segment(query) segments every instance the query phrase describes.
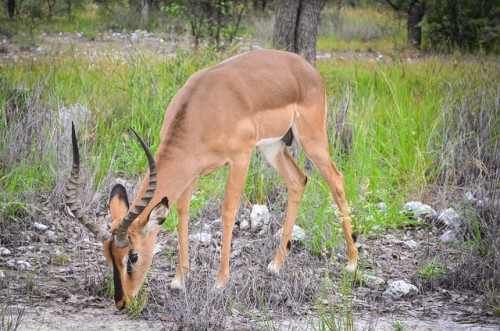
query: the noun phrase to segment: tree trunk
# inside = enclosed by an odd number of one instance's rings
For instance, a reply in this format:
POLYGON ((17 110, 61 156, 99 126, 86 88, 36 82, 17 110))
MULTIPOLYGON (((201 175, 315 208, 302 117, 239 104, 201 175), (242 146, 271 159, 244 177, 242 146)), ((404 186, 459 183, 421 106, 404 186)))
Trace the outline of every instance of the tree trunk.
POLYGON ((276 17, 273 35, 273 44, 275 48, 289 51, 297 53, 301 55, 308 61, 313 64, 315 63, 316 53, 316 44, 319 20, 319 15, 321 8, 321 0, 282 0, 277 4, 276 17))
POLYGON ((8 0, 8 14, 10 19, 12 19, 14 17, 15 11, 15 0, 8 0))
POLYGON ((297 19, 300 6, 300 0, 281 0, 277 6, 276 11, 276 16, 273 34, 273 44, 275 48, 292 52, 296 52, 295 37, 296 33, 297 19))
POLYGON ((149 19, 149 0, 141 0, 141 28, 144 30, 148 29, 147 28, 148 23, 149 19))
POLYGON ((425 12, 425 8, 423 0, 411 0, 408 9, 407 34, 408 38, 408 44, 412 47, 417 48, 415 49, 420 49, 421 45, 421 28, 419 24, 422 20, 425 12))
POLYGON ((296 45, 297 53, 304 57, 309 63, 315 64, 316 60, 316 44, 318 32, 319 17, 321 6, 321 0, 302 0, 301 3, 296 34, 296 45))

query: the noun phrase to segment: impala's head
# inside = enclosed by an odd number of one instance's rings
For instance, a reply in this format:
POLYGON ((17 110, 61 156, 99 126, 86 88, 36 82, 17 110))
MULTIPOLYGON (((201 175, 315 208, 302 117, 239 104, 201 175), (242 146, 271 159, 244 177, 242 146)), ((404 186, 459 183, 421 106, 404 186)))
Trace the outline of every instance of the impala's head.
POLYGON ((103 242, 103 251, 107 261, 112 268, 115 294, 115 304, 118 309, 122 309, 138 292, 149 270, 152 261, 156 237, 167 215, 168 209, 168 199, 164 198, 146 215, 142 215, 153 197, 156 186, 156 168, 154 159, 148 147, 137 133, 133 131, 139 140, 147 156, 150 168, 148 186, 141 199, 133 208, 129 210, 129 204, 125 188, 119 184, 114 186, 111 192, 109 203, 111 219, 111 228, 107 230, 91 221, 82 211, 78 203, 77 190, 79 174, 79 154, 74 127, 72 127, 73 157, 73 166, 66 192, 66 204, 77 219, 99 240, 103 242))

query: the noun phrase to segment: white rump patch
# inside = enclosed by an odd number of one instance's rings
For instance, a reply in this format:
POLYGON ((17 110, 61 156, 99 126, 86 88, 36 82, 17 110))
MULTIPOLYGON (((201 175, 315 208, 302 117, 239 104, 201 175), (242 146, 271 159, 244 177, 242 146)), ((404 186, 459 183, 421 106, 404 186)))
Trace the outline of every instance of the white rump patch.
POLYGON ((283 141, 282 142, 282 137, 278 137, 280 138, 270 138, 264 139, 258 142, 257 141, 257 145, 261 151, 264 155, 267 161, 268 162, 274 167, 276 167, 276 163, 275 160, 278 153, 283 149, 285 145, 283 141))

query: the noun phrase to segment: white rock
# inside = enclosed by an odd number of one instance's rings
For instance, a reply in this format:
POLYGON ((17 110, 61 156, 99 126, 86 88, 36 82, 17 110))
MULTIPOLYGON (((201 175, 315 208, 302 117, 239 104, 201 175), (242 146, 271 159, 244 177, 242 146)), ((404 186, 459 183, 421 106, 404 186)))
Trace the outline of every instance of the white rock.
POLYGON ((30 262, 29 264, 27 261, 20 260, 18 261, 17 262, 17 268, 20 270, 24 270, 30 268, 31 268, 30 262))
POLYGON ((445 232, 440 238, 442 242, 450 242, 459 241, 459 237, 455 230, 449 230, 445 232))
POLYGON ((411 249, 415 249, 417 247, 417 243, 413 240, 408 240, 404 242, 403 241, 403 245, 411 249))
POLYGON ((51 243, 55 242, 57 239, 56 232, 55 232, 51 230, 47 230, 46 233, 46 234, 48 238, 48 242, 51 243))
POLYGON ((398 280, 389 284, 388 288, 383 292, 382 296, 387 299, 391 299, 396 300, 405 297, 417 294, 418 293, 418 289, 417 287, 402 280, 398 280))
POLYGON ((0 247, 0 256, 9 256, 11 255, 11 251, 6 248, 2 247, 0 247))
POLYGON ((413 201, 409 202, 404 205, 404 209, 411 213, 414 217, 429 217, 433 218, 437 217, 437 212, 430 206, 417 201, 413 201))
POLYGON ((201 226, 202 232, 210 233, 209 232, 211 231, 212 227, 212 225, 208 223, 202 223, 201 226))
POLYGON ((252 210, 250 217, 251 221, 251 229, 253 230, 257 230, 261 229, 264 225, 269 223, 270 215, 269 211, 266 205, 253 205, 252 210))
POLYGON ((472 203, 476 202, 476 198, 474 196, 472 192, 468 191, 467 193, 466 191, 465 197, 468 201, 472 203))
POLYGON ((45 225, 37 222, 35 222, 33 223, 33 227, 34 227, 38 230, 42 231, 46 231, 48 228, 49 227, 45 225))
POLYGON ((361 277, 361 281, 366 287, 371 288, 373 289, 385 284, 386 283, 384 279, 380 277, 368 274, 362 274, 361 277))
POLYGON ((223 229, 222 228, 222 219, 220 218, 217 219, 212 222, 212 228, 216 229, 217 230, 223 229))
MULTIPOLYGON (((300 226, 294 225, 292 232, 292 241, 305 241, 306 237, 306 233, 305 232, 300 226)), ((274 236, 276 240, 279 240, 281 237, 282 233, 282 229, 280 229, 274 236)))
POLYGON ((381 202, 377 204, 377 208, 381 211, 385 210, 387 206, 385 202, 381 202))
POLYGON ((201 244, 205 244, 205 245, 210 243, 212 238, 211 234, 209 233, 200 232, 189 236, 189 239, 193 241, 195 241, 201 244))
POLYGON ((450 226, 456 229, 458 229, 462 228, 463 224, 461 217, 456 212, 453 208, 449 208, 440 213, 438 220, 444 223, 445 225, 450 226))
POLYGON ((0 270, 0 278, 4 278, 5 276, 5 272, 4 274, 3 270, 0 270))
POLYGON ((162 249, 162 245, 161 245, 158 243, 156 243, 154 248, 153 255, 155 255, 161 251, 162 249))
POLYGON ((250 223, 245 219, 243 219, 240 223, 239 227, 241 231, 242 230, 248 230, 250 227, 250 223))

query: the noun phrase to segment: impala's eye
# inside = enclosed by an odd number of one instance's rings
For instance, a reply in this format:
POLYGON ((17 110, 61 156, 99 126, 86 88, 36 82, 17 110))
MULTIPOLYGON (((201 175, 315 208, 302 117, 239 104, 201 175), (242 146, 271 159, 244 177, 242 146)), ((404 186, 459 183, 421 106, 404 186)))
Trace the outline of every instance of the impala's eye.
POLYGON ((138 259, 138 255, 136 253, 131 255, 130 255, 129 259, 130 263, 134 264, 135 263, 136 263, 138 259))
POLYGON ((133 253, 135 254, 130 255, 128 260, 127 263, 127 273, 130 275, 132 272, 133 268, 133 264, 134 264, 138 261, 138 257, 137 253, 133 253))

